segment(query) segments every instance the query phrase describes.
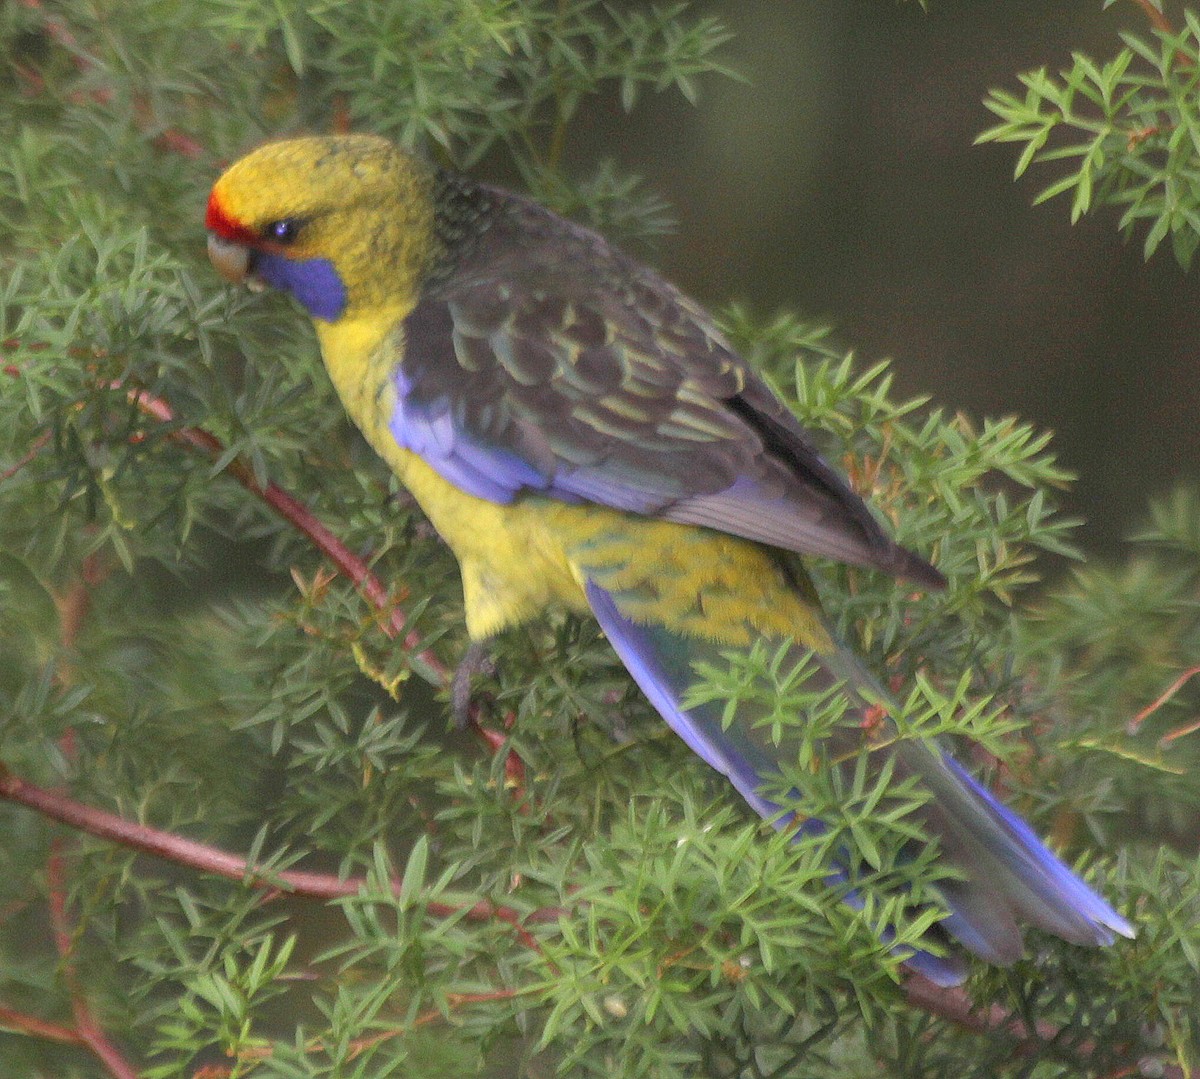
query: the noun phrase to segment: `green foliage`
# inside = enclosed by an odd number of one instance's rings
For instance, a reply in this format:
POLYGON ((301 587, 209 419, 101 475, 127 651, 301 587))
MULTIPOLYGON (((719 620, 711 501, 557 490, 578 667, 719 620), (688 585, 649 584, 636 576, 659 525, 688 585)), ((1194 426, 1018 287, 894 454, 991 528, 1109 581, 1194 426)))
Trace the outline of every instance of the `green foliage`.
POLYGON ((1043 69, 1021 75, 1025 96, 994 89, 985 104, 1002 121, 979 136, 979 140, 1022 144, 1015 171, 1019 178, 1034 163, 1064 163, 1070 170, 1039 192, 1036 203, 1064 194, 1071 197, 1071 222, 1097 207, 1120 207, 1120 229, 1128 236, 1145 223, 1144 250, 1147 259, 1169 235, 1175 256, 1184 267, 1191 265, 1200 237, 1200 17, 1186 8, 1182 30, 1156 30, 1152 36, 1121 33, 1125 46, 1110 61, 1099 63, 1076 51, 1071 68, 1055 76, 1043 69))
MULTIPOLYGON (((348 425, 318 362, 309 325, 284 298, 229 292, 203 259, 202 204, 218 166, 268 134, 353 122, 466 164, 503 159, 533 191, 580 216, 638 237, 664 227, 664 207, 611 165, 565 167, 568 126, 602 93, 632 110, 649 89, 693 93, 720 65, 721 26, 680 4, 657 8, 579 0, 418 0, 407 2, 136 0, 0 10, 0 432, 0 768, 81 802, 258 862, 278 892, 79 835, 6 800, 0 805, 0 1070, 9 1075, 100 1076, 94 1054, 38 1036, 9 1013, 70 1026, 81 1000, 144 1076, 387 1076, 1062 1076, 1197 1059, 1200 869, 1192 856, 1157 849, 1164 834, 1194 850, 1197 678, 1129 726, 1200 654, 1200 498, 1183 493, 1156 506, 1127 567, 1084 566, 1030 611, 1044 556, 1071 557, 1070 523, 1055 511, 1054 491, 1068 481, 1041 434, 1015 418, 979 423, 894 394, 886 364, 862 369, 821 330, 786 315, 765 322, 731 309, 724 324, 908 545, 932 555, 951 581, 945 593, 908 596, 880 576, 824 564, 813 569, 839 627, 895 691, 901 736, 969 737, 1018 807, 1064 846, 1140 924, 1138 942, 1096 952, 1038 940, 1036 955, 1007 972, 979 968, 969 988, 977 1000, 1060 1028, 1033 1057, 902 1004, 897 955, 878 938, 883 925, 911 944, 939 914, 926 903, 934 867, 900 855, 918 792, 860 769, 799 768, 785 778, 832 827, 796 843, 756 819, 662 726, 591 623, 557 615, 499 641, 497 672, 476 686, 500 751, 450 727, 429 654, 451 665, 465 645, 456 567, 420 515, 348 425), (398 599, 408 619, 399 641, 387 635, 376 608, 258 493, 268 482, 300 499, 398 599), (864 852, 861 910, 843 903, 827 881, 831 851, 845 834, 864 852), (288 894, 294 868, 358 881, 324 902, 288 894), (61 899, 70 918, 61 955, 48 912, 61 899)), ((1190 98, 1122 158, 1131 125, 1148 123, 1154 80, 1133 84, 1133 60, 1067 81, 1036 80, 1005 133, 1034 140, 1054 100, 1112 110, 1099 151, 1086 151, 1093 198, 1126 199, 1130 221, 1167 212, 1114 168, 1158 147, 1182 163, 1190 98)), ((814 697, 797 673, 761 649, 703 674, 694 692, 737 705, 767 685, 770 722, 803 726, 810 751, 845 718, 836 699, 814 697)), ((1183 93, 1196 68, 1163 58, 1160 73, 1183 93)), ((1160 58, 1194 47, 1189 30, 1161 43, 1160 58)), ((1166 228, 1184 237, 1191 219, 1173 207, 1166 228)))
POLYGON ((352 122, 410 145, 433 146, 457 166, 472 165, 499 143, 531 191, 560 210, 580 212, 597 225, 623 224, 631 235, 645 234, 638 222, 656 223, 663 209, 653 194, 631 198, 636 181, 607 168, 595 171, 586 186, 575 190, 560 175, 567 128, 586 100, 602 93, 615 93, 624 112, 632 111, 644 92, 675 89, 694 102, 701 76, 730 73, 716 54, 729 35, 715 19, 692 15, 685 2, 646 6, 599 3, 595 0, 524 4, 508 0, 368 0, 348 5, 336 0, 302 0, 256 5, 239 0, 206 0, 208 31, 223 36, 232 50, 251 47, 287 65, 277 76, 302 88, 294 116, 278 118, 269 128, 322 121, 332 110, 343 109, 352 122))
POLYGON ((1036 669, 1046 711, 1080 717, 1075 730, 1055 746, 1073 755, 1077 769, 1062 778, 1100 805, 1121 806, 1120 815, 1111 818, 1113 826, 1126 835, 1149 833, 1171 837, 1190 848, 1200 796, 1194 777, 1200 762, 1200 742, 1190 733, 1200 701, 1200 686, 1187 676, 1200 650, 1200 499, 1190 489, 1153 502, 1148 523, 1135 535, 1136 553, 1123 567, 1088 566, 1075 569, 1069 582, 1055 589, 1036 617, 1021 625, 1022 650, 1039 659, 1036 669), (1086 680, 1077 676, 1080 667, 1093 673, 1086 680))

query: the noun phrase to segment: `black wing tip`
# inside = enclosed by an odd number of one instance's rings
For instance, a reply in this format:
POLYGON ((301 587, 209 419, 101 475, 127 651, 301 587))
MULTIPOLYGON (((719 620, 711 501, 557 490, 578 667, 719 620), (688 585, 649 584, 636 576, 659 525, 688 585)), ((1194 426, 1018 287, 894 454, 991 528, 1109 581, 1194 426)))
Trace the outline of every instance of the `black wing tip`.
POLYGON ((884 568, 894 576, 934 590, 944 590, 948 583, 946 577, 930 563, 907 549, 898 546, 894 548, 892 563, 884 568))

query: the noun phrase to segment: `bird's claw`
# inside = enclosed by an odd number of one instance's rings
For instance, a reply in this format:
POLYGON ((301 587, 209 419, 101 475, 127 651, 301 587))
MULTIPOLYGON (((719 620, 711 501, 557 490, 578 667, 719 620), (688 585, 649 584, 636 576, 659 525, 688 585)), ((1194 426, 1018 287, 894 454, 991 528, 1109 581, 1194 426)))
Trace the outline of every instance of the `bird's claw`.
POLYGON ((487 641, 473 641, 466 650, 455 669, 451 683, 451 714, 454 727, 459 730, 465 730, 471 724, 472 686, 472 677, 482 674, 489 675, 495 672, 495 663, 487 641))

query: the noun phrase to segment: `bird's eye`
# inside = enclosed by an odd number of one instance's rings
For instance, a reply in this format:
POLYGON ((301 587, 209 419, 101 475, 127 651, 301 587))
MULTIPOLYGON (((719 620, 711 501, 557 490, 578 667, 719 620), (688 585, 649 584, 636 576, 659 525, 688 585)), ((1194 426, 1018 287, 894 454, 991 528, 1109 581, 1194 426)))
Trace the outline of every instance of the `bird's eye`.
POLYGON ((300 228, 300 221, 294 218, 287 218, 272 222, 265 227, 264 232, 266 238, 281 244, 289 244, 297 238, 300 228))

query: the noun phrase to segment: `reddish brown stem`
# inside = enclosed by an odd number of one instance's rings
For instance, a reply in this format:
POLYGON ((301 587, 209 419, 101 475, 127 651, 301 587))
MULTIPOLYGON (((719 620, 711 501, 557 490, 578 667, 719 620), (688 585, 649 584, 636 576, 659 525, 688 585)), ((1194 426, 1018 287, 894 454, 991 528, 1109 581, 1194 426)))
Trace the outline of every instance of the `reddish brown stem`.
MULTIPOLYGON (((516 752, 510 749, 505 760, 505 778, 506 786, 513 791, 514 797, 519 801, 523 802, 526 796, 526 772, 524 763, 516 752)), ((494 754, 500 753, 503 749, 508 736, 505 732, 510 731, 515 723, 515 713, 509 710, 504 719, 504 732, 486 728, 476 722, 473 729, 494 754)), ((529 809, 528 805, 522 805, 519 810, 523 813, 527 813, 529 809)))
MULTIPOLYGON (((94 1017, 85 988, 79 979, 74 955, 77 932, 68 908, 68 839, 60 836, 53 839, 46 865, 50 919, 75 1022, 75 1030, 80 1040, 103 1064, 114 1079, 137 1079, 137 1072, 110 1040, 94 1017)), ((99 556, 93 553, 85 558, 79 573, 67 591, 58 600, 60 644, 65 654, 58 668, 57 681, 66 687, 73 680, 70 656, 91 606, 93 589, 108 573, 99 556)), ((74 761, 76 751, 75 732, 69 727, 58 740, 65 759, 74 761)))
POLYGON ((67 1044, 84 1045, 84 1039, 77 1030, 45 1021, 10 1008, 0 1005, 0 1027, 41 1039, 67 1044))
MULTIPOLYGON (((370 1036, 350 1042, 348 1059, 352 1060, 368 1049, 405 1035, 414 1029, 447 1018, 441 1010, 435 1008, 422 1013, 405 1026, 392 1028, 370 1036)), ((447 1005, 452 1010, 466 1004, 511 999, 521 992, 515 988, 475 993, 451 993, 446 996, 447 1005)), ((270 1059, 273 1055, 273 1048, 269 1046, 248 1048, 237 1055, 240 1063, 270 1059)), ((196 1074, 193 1079, 228 1079, 234 1072, 234 1068, 217 1066, 206 1068, 196 1074)), ((305 1051, 311 1053, 323 1052, 326 1047, 324 1043, 318 1041, 307 1046, 305 1051)))
MULTIPOLYGON (((981 1008, 959 987, 945 988, 939 987, 921 975, 909 975, 902 987, 906 1001, 913 1006, 967 1031, 981 1035, 1002 1034, 1014 1039, 1014 1053, 1028 1057, 1036 1056, 1059 1035, 1059 1029, 1049 1022, 1038 1022, 1032 1032, 1026 1022, 997 1004, 981 1008)), ((1160 1076, 1164 1079, 1184 1079, 1184 1071, 1177 1066, 1164 1064, 1160 1076)), ((1095 1043, 1088 1041, 1074 1047, 1074 1051, 1086 1062, 1095 1051, 1095 1043)), ((1132 1074, 1120 1070, 1112 1075, 1132 1074)))
POLYGON ((50 440, 50 432, 44 432, 36 438, 27 452, 20 460, 0 474, 0 484, 10 479, 31 463, 50 440))
MULTIPOLYGON (((440 1009, 432 1008, 418 1015, 412 1022, 410 1028, 401 1028, 358 1040, 352 1043, 351 1060, 366 1049, 404 1033, 409 1029, 426 1025, 447 1018, 440 1009)), ((449 1008, 454 1009, 467 1004, 492 1002, 512 999, 520 994, 520 990, 511 988, 472 993, 447 993, 446 1000, 449 1008)))
MULTIPOLYGON (((226 472, 301 532, 357 586, 363 595, 385 618, 380 628, 390 637, 402 637, 404 646, 415 651, 420 641, 415 632, 404 633, 408 618, 364 561, 355 555, 302 503, 272 482, 260 484, 247 464, 236 458, 226 466, 226 472)), ((178 443, 205 456, 217 459, 226 451, 223 443, 208 431, 192 426, 179 426, 172 429, 169 436, 178 443)), ((166 401, 143 390, 131 389, 126 392, 130 401, 145 414, 165 424, 175 424, 174 411, 166 401)), ((427 650, 419 650, 414 657, 447 685, 451 673, 438 657, 427 650)), ((34 453, 43 446, 49 435, 41 435, 27 458, 0 476, 0 480, 6 479, 28 463, 34 453)), ((13 377, 20 377, 20 368, 6 364, 4 373, 13 377)), ((7 349, 18 347, 20 342, 6 339, 1 346, 7 349)), ((121 383, 113 383, 110 388, 121 389, 121 383)))
POLYGON ((1173 25, 1151 0, 1133 0, 1147 18, 1150 23, 1155 29, 1167 34, 1175 34, 1173 25))
POLYGON ((1200 729, 1200 718, 1173 730, 1162 736, 1159 740, 1159 744, 1160 748, 1166 748, 1172 742, 1180 738, 1193 733, 1200 729))
MULTIPOLYGON (((332 875, 296 870, 276 871, 252 864, 226 851, 128 820, 94 807, 86 806, 61 793, 34 785, 0 767, 0 799, 23 805, 65 825, 129 848, 235 881, 248 881, 258 888, 282 890, 298 896, 323 900, 357 895, 368 882, 362 877, 341 878, 332 875)), ((511 926, 522 944, 539 953, 542 947, 524 926, 553 921, 566 912, 550 907, 523 918, 517 910, 483 900, 469 907, 437 902, 427 903, 428 912, 440 918, 461 914, 474 921, 501 921, 511 926)))
MULTIPOLYGON (((21 804, 63 824, 132 849, 233 880, 248 881, 263 889, 280 889, 302 897, 329 899, 358 894, 367 882, 360 877, 342 879, 329 875, 295 870, 271 871, 224 851, 127 820, 101 810, 79 804, 61 794, 35 786, 0 768, 0 799, 21 804)), ((1051 1023, 1039 1023, 1032 1033, 1024 1021, 997 1005, 979 1008, 961 988, 941 988, 919 975, 910 975, 901 988, 908 1004, 962 1029, 980 1035, 1001 1033, 1015 1040, 1015 1052, 1024 1055, 1036 1053, 1056 1037, 1057 1030, 1051 1023)), ((523 945, 541 954, 542 948, 526 926, 551 923, 572 912, 561 908, 540 908, 522 917, 516 910, 484 900, 468 908, 434 901, 426 905, 429 912, 438 918, 462 914, 472 921, 498 920, 510 925, 523 945)), ((1168 1079, 1183 1079, 1182 1070, 1169 1064, 1163 1074, 1168 1079)), ((1086 1056, 1091 1050, 1085 1044, 1080 1051, 1086 1056)), ((87 1031, 80 1030, 81 1039, 88 1039, 87 1031)), ((28 1023, 13 1023, 26 1029, 28 1023)))
MULTIPOLYGON (((402 636, 405 647, 415 651, 420 641, 415 632, 404 633, 408 618, 364 561, 355 555, 302 503, 272 482, 259 483, 249 466, 235 457, 226 467, 226 472, 309 539, 349 579, 357 586, 362 594, 385 618, 381 628, 391 638, 402 636)), ((183 426, 173 428, 169 436, 177 442, 208 457, 218 458, 226 451, 221 441, 209 432, 197 427, 183 426)), ((128 390, 129 399, 144 413, 164 423, 175 423, 172 407, 165 401, 142 390, 128 390)), ((447 684, 450 676, 449 670, 431 651, 419 650, 414 657, 447 684)))
MULTIPOLYGON (((263 501, 304 535, 358 587, 363 595, 385 618, 381 628, 392 638, 402 636, 403 643, 443 689, 450 683, 451 673, 438 657, 426 649, 419 649, 419 635, 412 631, 404 633, 407 622, 404 612, 388 593, 363 560, 354 555, 310 510, 290 494, 271 482, 260 484, 246 463, 236 458, 226 465, 226 471, 248 491, 263 501)), ((225 453, 225 446, 209 432, 197 427, 175 427, 169 436, 182 445, 215 459, 225 453)), ((167 402, 142 390, 127 390, 130 401, 146 414, 164 423, 175 423, 174 412, 167 402)), ((523 789, 524 779, 524 764, 514 751, 510 750, 505 765, 508 778, 523 789)), ((489 732, 476 726, 496 752, 503 743, 503 736, 491 737, 497 732, 489 732)))
POLYGON ((1033 1051, 1039 1041, 1048 1040, 1056 1034, 1056 1029, 1050 1024, 1038 1024, 1036 1036, 1032 1038, 1026 1024, 998 1005, 980 1009, 960 987, 942 988, 920 975, 910 975, 903 984, 903 992, 908 1003, 968 1031, 983 1034, 1000 1031, 1009 1034, 1027 1051, 1033 1051))
POLYGON ((1130 719, 1126 726, 1127 733, 1132 734, 1136 733, 1142 723, 1176 695, 1187 682, 1200 673, 1200 666, 1193 666, 1182 673, 1174 680, 1161 695, 1130 719))
MULTIPOLYGON (((414 658, 443 686, 449 685, 451 673, 444 663, 429 650, 419 648, 419 635, 412 631, 406 633, 407 617, 363 559, 355 555, 299 500, 272 482, 259 483, 247 463, 235 458, 226 465, 226 472, 304 535, 358 588, 364 597, 384 617, 380 627, 389 637, 402 639, 404 646, 414 653, 414 658)), ((209 432, 195 426, 174 426, 168 437, 191 450, 213 459, 221 457, 225 451, 224 443, 209 432)), ((127 392, 129 400, 146 415, 165 424, 176 424, 176 418, 170 403, 143 390, 130 388, 127 392)), ((10 338, 0 343, 4 349, 18 348, 22 342, 10 338)), ((7 364, 2 370, 9 376, 20 377, 20 369, 7 364)), ((112 383, 110 388, 121 389, 121 383, 112 383)), ((22 461, 13 471, 28 463, 22 461)))
POLYGON ((94 1017, 84 991, 78 980, 73 957, 75 930, 68 913, 66 899, 67 892, 65 858, 61 839, 55 839, 47 865, 51 919, 56 947, 61 958, 75 1022, 75 1030, 79 1039, 104 1065, 114 1079, 138 1079, 138 1073, 108 1038, 94 1017))
POLYGON ((348 134, 351 130, 351 118, 347 96, 343 93, 339 93, 334 96, 332 112, 331 127, 335 134, 348 134))

